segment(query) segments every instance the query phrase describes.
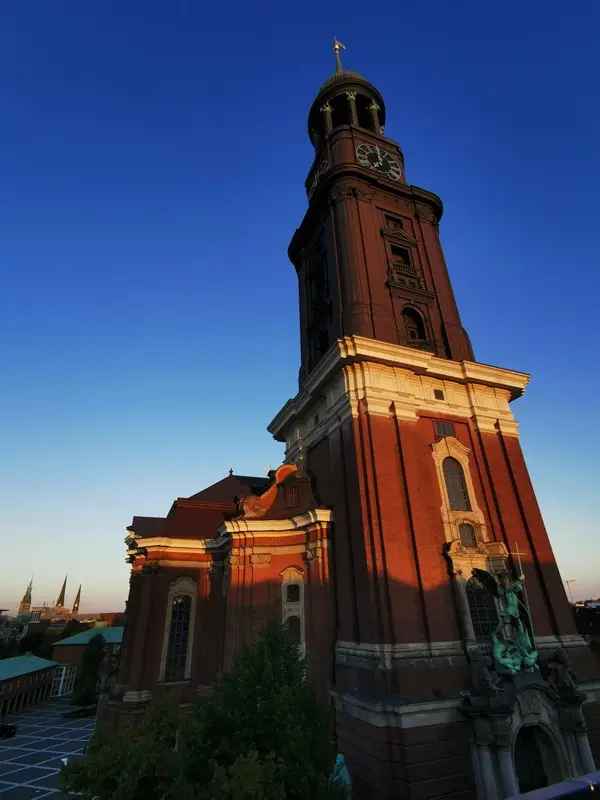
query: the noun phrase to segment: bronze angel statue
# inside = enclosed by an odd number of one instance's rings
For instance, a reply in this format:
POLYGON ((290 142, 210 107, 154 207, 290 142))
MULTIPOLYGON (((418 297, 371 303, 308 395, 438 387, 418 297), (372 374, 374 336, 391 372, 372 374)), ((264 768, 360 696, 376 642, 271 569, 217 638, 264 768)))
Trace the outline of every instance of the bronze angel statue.
POLYGON ((480 584, 486 590, 496 599, 499 615, 499 620, 495 630, 492 634, 492 650, 497 673, 514 674, 522 670, 533 670, 539 656, 532 643, 533 633, 529 611, 523 599, 524 576, 520 574, 514 577, 508 572, 501 573, 497 576, 485 570, 473 569, 472 574, 480 584))

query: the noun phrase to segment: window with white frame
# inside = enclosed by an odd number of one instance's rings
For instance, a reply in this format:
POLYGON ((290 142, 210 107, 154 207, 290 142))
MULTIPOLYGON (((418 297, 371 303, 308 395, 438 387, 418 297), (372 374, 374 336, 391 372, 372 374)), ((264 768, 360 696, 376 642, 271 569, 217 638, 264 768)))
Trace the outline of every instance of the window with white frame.
POLYGON ((456 511, 472 511, 468 491, 463 469, 458 460, 452 457, 447 457, 443 462, 443 471, 446 484, 446 488, 451 510, 456 511))
POLYGON ((182 577, 173 582, 170 587, 168 595, 160 672, 160 681, 175 682, 189 680, 191 676, 191 665, 197 588, 194 579, 187 577, 182 577))
POLYGON ((286 626, 293 641, 304 651, 305 647, 304 591, 304 576, 301 570, 291 567, 282 572, 282 622, 286 626))
POLYGON ((165 671, 165 681, 180 681, 185 679, 186 666, 189 638, 191 603, 190 595, 178 595, 173 598, 171 605, 171 617, 165 671))
POLYGON ((73 693, 77 671, 77 665, 61 665, 54 671, 51 690, 51 697, 57 697, 69 695, 73 693))

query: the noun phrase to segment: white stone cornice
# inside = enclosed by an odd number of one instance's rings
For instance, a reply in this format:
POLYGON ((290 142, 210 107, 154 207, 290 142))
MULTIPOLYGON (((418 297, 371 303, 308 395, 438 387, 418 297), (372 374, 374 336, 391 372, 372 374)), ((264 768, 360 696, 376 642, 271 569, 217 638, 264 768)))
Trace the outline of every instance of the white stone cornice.
POLYGON ((276 438, 287 441, 287 458, 292 461, 299 456, 303 448, 309 447, 341 425, 345 419, 358 416, 361 406, 369 415, 386 416, 393 414, 401 420, 416 421, 419 414, 448 415, 472 419, 480 431, 518 436, 518 427, 509 406, 511 400, 523 393, 529 379, 527 374, 478 363, 450 361, 421 350, 356 336, 338 340, 313 371, 297 396, 288 401, 268 427, 276 438))
POLYGON ((295 517, 283 519, 241 519, 229 520, 222 523, 218 531, 218 537, 211 546, 216 546, 216 542, 226 536, 234 538, 251 534, 256 538, 266 538, 281 534, 296 534, 315 524, 327 524, 331 522, 332 516, 332 510, 317 508, 295 517))
POLYGON ((140 703, 149 701, 152 697, 152 692, 148 690, 142 690, 138 691, 130 690, 124 693, 123 698, 123 702, 128 703, 140 703))
POLYGON ((578 683, 577 689, 586 693, 586 700, 583 702, 598 702, 600 699, 600 680, 591 680, 593 681, 582 682, 578 683))
POLYGON ((376 702, 331 690, 331 694, 337 710, 368 723, 376 727, 395 727, 405 729, 444 724, 463 720, 460 710, 462 699, 437 700, 399 704, 376 702))
POLYGON ((391 669, 393 662, 397 660, 410 659, 428 659, 442 657, 456 657, 464 654, 464 647, 462 641, 451 641, 418 642, 408 643, 366 643, 337 641, 335 650, 337 663, 344 664, 351 664, 371 662, 381 669, 391 669))
POLYGON ((166 548, 172 550, 191 552, 198 554, 199 553, 207 553, 207 540, 201 539, 190 539, 162 537, 147 537, 136 539, 136 548, 149 548, 153 549, 160 548, 166 548))
MULTIPOLYGON (((524 391, 530 376, 526 373, 475 362, 444 359, 426 351, 359 336, 350 336, 337 341, 338 360, 350 358, 364 360, 384 361, 395 366, 408 368, 419 373, 455 380, 501 386, 512 390, 517 397, 524 391)), ((317 369, 312 376, 318 380, 317 369)))

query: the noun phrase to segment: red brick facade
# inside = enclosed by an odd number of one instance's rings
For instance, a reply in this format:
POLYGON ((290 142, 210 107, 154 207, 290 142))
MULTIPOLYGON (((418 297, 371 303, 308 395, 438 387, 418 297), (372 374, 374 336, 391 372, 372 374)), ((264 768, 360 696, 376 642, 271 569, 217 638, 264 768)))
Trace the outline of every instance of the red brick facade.
POLYGON ((476 362, 455 301, 437 232, 443 204, 434 193, 406 184, 401 149, 383 134, 385 108, 379 91, 358 74, 341 71, 323 85, 310 111, 309 132, 317 153, 307 180, 309 208, 289 248, 300 286, 301 365, 299 394, 284 406, 268 428, 286 447, 286 464, 265 480, 231 475, 195 496, 176 501, 165 519, 134 517, 128 541, 132 572, 119 695, 103 709, 106 720, 133 713, 165 691, 184 701, 205 692, 270 618, 287 621, 305 652, 320 697, 335 705, 338 748, 347 758, 357 798, 502 798, 540 777, 522 772, 523 751, 528 746, 547 782, 590 770, 598 751, 600 668, 584 640, 579 637, 526 468, 510 403, 522 394, 529 376, 476 362), (522 563, 532 633, 540 657, 535 667, 497 676, 473 593, 472 569, 498 577, 517 573, 522 563), (554 651, 567 652, 579 683, 576 689, 570 669, 554 651), (462 491, 462 506, 452 497, 462 491))

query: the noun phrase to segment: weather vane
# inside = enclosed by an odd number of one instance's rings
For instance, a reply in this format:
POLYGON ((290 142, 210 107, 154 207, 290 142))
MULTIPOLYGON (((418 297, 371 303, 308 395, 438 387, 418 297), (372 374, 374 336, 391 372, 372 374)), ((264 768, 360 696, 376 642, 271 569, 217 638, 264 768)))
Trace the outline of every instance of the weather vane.
POLYGON ((333 51, 335 55, 336 63, 336 72, 339 73, 343 71, 343 68, 341 60, 341 51, 346 49, 346 46, 342 43, 334 36, 333 47, 333 51))

